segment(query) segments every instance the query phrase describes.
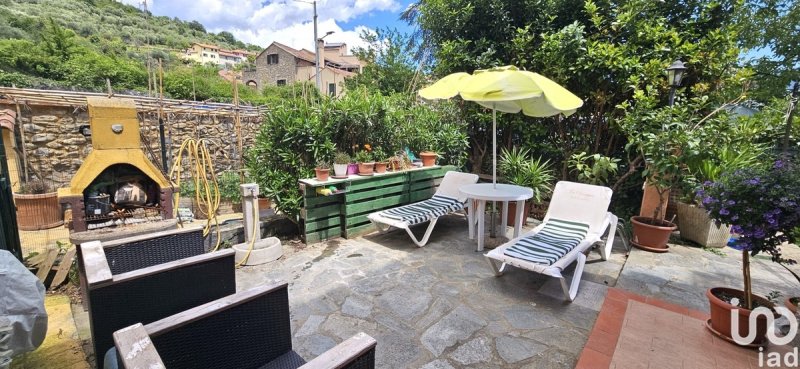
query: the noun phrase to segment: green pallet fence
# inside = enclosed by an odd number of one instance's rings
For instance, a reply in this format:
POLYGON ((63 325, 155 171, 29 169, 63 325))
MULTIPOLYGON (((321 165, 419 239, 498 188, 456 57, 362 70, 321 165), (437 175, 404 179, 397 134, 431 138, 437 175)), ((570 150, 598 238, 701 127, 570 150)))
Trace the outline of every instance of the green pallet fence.
POLYGON ((336 237, 351 238, 377 230, 366 217, 369 213, 427 199, 433 195, 446 172, 456 170, 455 166, 435 166, 399 172, 393 172, 371 176, 351 176, 347 179, 338 180, 333 179, 320 183, 313 179, 300 180, 300 188, 304 195, 304 205, 301 211, 301 217, 303 224, 305 243, 313 243, 336 237), (341 192, 326 196, 317 193, 317 189, 321 187, 327 188, 334 186, 341 192))

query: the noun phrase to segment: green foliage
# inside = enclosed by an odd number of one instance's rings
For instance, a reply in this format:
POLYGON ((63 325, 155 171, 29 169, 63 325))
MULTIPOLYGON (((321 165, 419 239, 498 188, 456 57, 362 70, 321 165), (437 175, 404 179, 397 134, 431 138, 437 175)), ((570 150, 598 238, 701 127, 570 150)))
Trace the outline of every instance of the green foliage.
MULTIPOLYGON (((180 76, 183 68, 176 53, 178 49, 187 48, 191 42, 214 43, 227 48, 254 48, 234 39, 230 33, 208 34, 200 23, 144 14, 136 8, 111 0, 80 1, 76 0, 42 0, 28 1, 0 2, 0 85, 25 87, 74 89, 105 92, 107 79, 111 81, 112 89, 147 90, 147 74, 145 64, 148 58, 163 60, 167 76, 174 72, 180 76)), ((203 87, 206 98, 215 101, 232 101, 231 85, 215 73, 196 76, 195 83, 203 87)), ((253 103, 264 103, 261 94, 242 87, 240 94, 243 101, 253 103)), ((191 78, 184 78, 181 88, 175 87, 176 93, 173 97, 191 98, 191 78)))
POLYGON ((264 121, 253 146, 247 151, 246 164, 252 177, 259 185, 262 193, 274 201, 276 210, 283 213, 293 221, 298 222, 298 217, 302 202, 302 195, 297 185, 298 179, 314 177, 313 169, 316 162, 332 156, 336 148, 330 137, 330 129, 324 118, 330 115, 330 104, 326 102, 318 105, 311 105, 300 99, 287 99, 264 116, 264 121))
POLYGON ((371 153, 367 150, 359 150, 359 151, 355 153, 354 158, 355 161, 359 163, 367 163, 372 162, 374 161, 371 153))
POLYGON ((364 48, 355 48, 352 53, 367 63, 360 74, 345 80, 345 85, 348 90, 353 90, 360 86, 377 90, 386 95, 397 93, 409 93, 415 90, 415 81, 416 69, 413 57, 414 40, 409 35, 400 33, 395 29, 380 29, 373 31, 362 31, 360 37, 368 46, 364 48))
MULTIPOLYGON (((442 155, 439 163, 461 165, 468 145, 465 126, 458 121, 449 119, 448 104, 432 106, 420 105, 402 95, 385 96, 377 92, 361 88, 336 99, 325 97, 319 100, 309 99, 303 96, 284 99, 278 103, 267 113, 254 145, 247 153, 247 168, 265 195, 273 200, 277 209, 296 221, 302 204, 302 196, 296 184, 299 179, 312 177, 315 164, 321 160, 327 160, 332 157, 335 164, 346 164, 352 162, 348 152, 356 154, 356 160, 372 160, 367 150, 356 151, 361 147, 390 148, 393 152, 407 146, 418 152, 430 148, 437 148, 442 155)), ((386 157, 374 157, 380 161, 386 157)))
POLYGON ((338 151, 334 156, 333 160, 334 164, 349 164, 352 162, 352 158, 348 154, 344 152, 338 151))
MULTIPOLYGON (((714 104, 719 104, 740 93, 744 82, 753 77, 752 71, 738 67, 739 8, 734 1, 670 2, 643 0, 582 1, 524 1, 496 0, 478 2, 467 0, 427 0, 414 3, 403 16, 420 28, 416 38, 421 46, 421 62, 436 62, 432 67, 434 76, 510 64, 542 74, 562 85, 584 100, 584 106, 570 117, 538 118, 504 114, 498 114, 498 143, 506 147, 521 146, 555 161, 563 179, 576 178, 580 172, 570 172, 569 159, 578 152, 597 153, 609 158, 628 158, 618 164, 623 170, 605 180, 619 193, 625 193, 641 185, 629 180, 628 168, 635 170, 641 161, 639 155, 626 156, 626 138, 616 122, 627 116, 626 110, 616 108, 621 104, 634 102, 634 91, 650 88, 653 96, 658 96, 653 106, 665 106, 669 90, 663 69, 679 57, 690 66, 683 87, 684 95, 691 97, 708 95, 714 104)), ((465 102, 461 118, 470 125, 469 135, 473 148, 470 160, 476 171, 484 171, 492 156, 482 148, 491 147, 491 130, 486 129, 491 119, 486 110, 465 102)))
POLYGON ((541 157, 533 159, 528 149, 521 149, 516 147, 509 150, 504 148, 499 159, 498 169, 502 177, 507 181, 513 184, 531 188, 534 195, 533 197, 536 202, 540 202, 545 199, 549 198, 552 193, 555 177, 549 161, 543 161, 541 157))
POLYGON ((224 171, 217 178, 217 184, 219 189, 220 199, 229 201, 233 203, 241 203, 242 199, 240 186, 242 182, 239 174, 233 171, 224 171))
POLYGON ((577 174, 578 180, 585 183, 604 186, 608 185, 608 180, 617 174, 620 159, 607 157, 601 154, 588 155, 585 151, 577 154, 573 154, 569 161, 569 165, 577 174))

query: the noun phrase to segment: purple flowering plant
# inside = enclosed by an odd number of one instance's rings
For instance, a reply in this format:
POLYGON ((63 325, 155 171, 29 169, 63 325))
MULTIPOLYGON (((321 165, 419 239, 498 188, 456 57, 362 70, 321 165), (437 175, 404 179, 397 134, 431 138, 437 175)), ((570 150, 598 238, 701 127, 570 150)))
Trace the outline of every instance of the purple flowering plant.
POLYGON ((762 168, 757 167, 740 169, 723 174, 717 182, 705 182, 697 194, 703 206, 717 223, 729 224, 733 233, 737 234, 738 238, 733 247, 743 252, 746 309, 751 307, 751 285, 749 275, 749 257, 762 253, 768 253, 775 262, 791 264, 796 261, 782 258, 780 246, 785 242, 793 242, 796 234, 793 230, 800 226, 800 166, 779 160, 770 167, 762 168))

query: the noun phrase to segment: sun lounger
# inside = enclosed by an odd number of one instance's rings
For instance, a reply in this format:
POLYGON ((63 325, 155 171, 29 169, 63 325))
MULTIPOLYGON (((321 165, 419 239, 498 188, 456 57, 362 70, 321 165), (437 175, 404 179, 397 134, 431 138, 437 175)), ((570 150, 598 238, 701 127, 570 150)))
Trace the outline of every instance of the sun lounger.
POLYGON ((548 211, 541 225, 531 231, 504 244, 485 254, 487 260, 497 276, 501 276, 506 266, 509 265, 560 279, 562 289, 567 300, 573 301, 577 293, 589 249, 594 245, 601 242, 603 234, 608 230, 608 236, 600 250, 602 259, 607 260, 610 255, 618 220, 616 216, 607 211, 611 200, 612 190, 606 187, 562 181, 557 183, 548 211), (569 265, 577 261, 572 281, 569 285, 562 273, 569 265), (502 263, 498 269, 497 262, 502 263))
POLYGON ((431 199, 369 214, 368 219, 382 232, 389 231, 392 227, 406 230, 414 243, 420 247, 425 246, 439 217, 454 212, 465 210, 467 200, 459 192, 459 187, 469 184, 475 184, 478 180, 478 176, 474 174, 451 171, 446 173, 436 192, 431 199), (410 226, 422 223, 430 221, 421 241, 412 233, 410 226))

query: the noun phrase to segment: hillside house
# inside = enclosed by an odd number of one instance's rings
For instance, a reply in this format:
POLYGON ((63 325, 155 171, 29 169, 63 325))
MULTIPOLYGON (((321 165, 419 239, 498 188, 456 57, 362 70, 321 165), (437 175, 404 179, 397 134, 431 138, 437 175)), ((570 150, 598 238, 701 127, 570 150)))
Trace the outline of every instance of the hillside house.
MULTIPOLYGON (((314 52, 303 49, 298 50, 277 42, 273 42, 257 56, 254 70, 244 71, 243 80, 247 85, 257 88, 261 88, 265 86, 279 86, 308 81, 315 82, 316 78, 316 64, 314 52)), ((339 96, 343 93, 344 79, 360 72, 365 64, 355 56, 347 54, 347 45, 343 43, 334 43, 326 44, 320 40, 320 63, 321 67, 320 74, 323 92, 333 96, 339 96)))
POLYGON ((253 55, 253 53, 245 50, 231 50, 223 49, 215 45, 199 43, 192 43, 191 47, 187 49, 183 55, 184 59, 194 61, 203 64, 211 63, 223 68, 229 69, 239 64, 247 62, 248 55, 253 55))

